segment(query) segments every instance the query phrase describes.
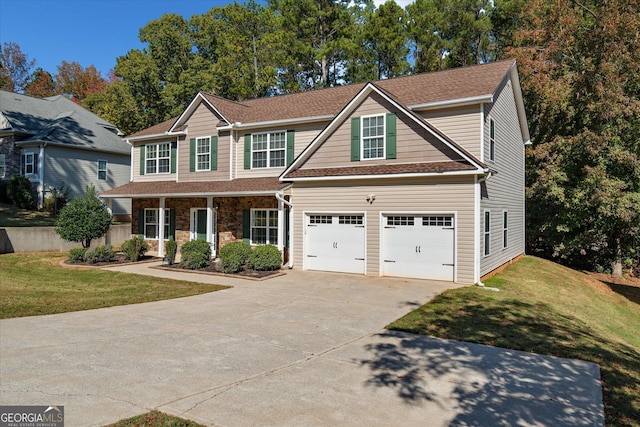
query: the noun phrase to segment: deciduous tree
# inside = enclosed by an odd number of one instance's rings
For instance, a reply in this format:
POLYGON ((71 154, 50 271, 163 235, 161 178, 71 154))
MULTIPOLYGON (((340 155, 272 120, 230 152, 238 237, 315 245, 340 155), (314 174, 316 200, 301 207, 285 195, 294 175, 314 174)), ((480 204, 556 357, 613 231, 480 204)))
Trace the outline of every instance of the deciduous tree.
POLYGON ((112 220, 112 216, 105 205, 99 200, 94 185, 86 187, 85 195, 76 197, 60 211, 59 219, 56 223, 55 231, 62 239, 73 242, 81 242, 84 248, 88 248, 93 240, 101 237, 105 235, 109 229, 112 220))
POLYGON ((28 83, 32 70, 36 63, 35 59, 29 60, 27 55, 23 53, 19 45, 13 42, 5 42, 0 50, 0 89, 22 93, 28 83))

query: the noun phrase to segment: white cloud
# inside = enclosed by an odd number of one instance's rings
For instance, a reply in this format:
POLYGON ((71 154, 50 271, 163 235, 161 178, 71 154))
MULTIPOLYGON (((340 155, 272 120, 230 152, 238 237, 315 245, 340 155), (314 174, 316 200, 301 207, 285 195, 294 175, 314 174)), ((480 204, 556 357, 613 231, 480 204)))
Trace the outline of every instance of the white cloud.
MULTIPOLYGON (((414 0, 395 0, 396 4, 397 4, 401 7, 404 8, 408 5, 414 2, 414 0)), ((380 6, 380 5, 385 3, 388 0, 374 0, 374 5, 375 3, 376 7, 380 6)))

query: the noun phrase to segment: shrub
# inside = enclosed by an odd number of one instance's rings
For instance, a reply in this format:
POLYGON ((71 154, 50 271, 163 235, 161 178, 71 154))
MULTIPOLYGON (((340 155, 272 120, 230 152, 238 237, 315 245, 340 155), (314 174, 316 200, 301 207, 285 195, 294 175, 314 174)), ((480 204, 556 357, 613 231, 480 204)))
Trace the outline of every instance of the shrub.
POLYGON ((181 246, 181 264, 182 268, 195 269, 203 268, 210 265, 211 259, 211 248, 209 242, 200 239, 198 240, 193 240, 186 243, 181 246))
POLYGON ((8 204, 12 203, 8 196, 7 192, 8 188, 8 182, 5 180, 0 180, 0 203, 3 203, 8 204))
POLYGON ((93 264, 101 262, 107 262, 114 258, 114 253, 110 244, 98 246, 94 249, 89 249, 85 251, 84 257, 84 261, 93 264))
POLYGON ((68 261, 73 262, 83 262, 85 253, 88 249, 86 248, 74 248, 69 251, 68 261))
POLYGON ((242 270, 247 262, 248 259, 251 254, 251 247, 247 244, 241 241, 237 241, 228 244, 221 248, 219 255, 221 261, 223 272, 228 273, 236 273, 242 270))
POLYGON ((86 192, 84 196, 79 196, 75 198, 66 206, 60 211, 60 215, 56 225, 56 233, 65 240, 75 242, 82 242, 82 246, 86 248, 90 246, 91 240, 99 238, 105 235, 109 229, 112 221, 112 217, 106 206, 99 200, 94 186, 86 186, 86 192))
POLYGON ((121 247, 121 251, 125 253, 127 259, 133 262, 137 262, 139 258, 145 254, 149 249, 147 242, 141 236, 136 236, 122 243, 121 247))
POLYGON ((31 181, 26 176, 12 176, 9 180, 7 188, 7 195, 10 201, 19 208, 26 209, 31 209, 35 206, 32 190, 31 181))
POLYGON ((249 268, 260 271, 277 270, 281 268, 282 262, 282 257, 281 253, 276 246, 271 245, 255 246, 248 259, 248 263, 249 268))
POLYGON ((166 248, 166 255, 169 260, 169 264, 173 264, 175 260, 177 251, 177 245, 176 241, 172 238, 171 238, 167 241, 166 248))

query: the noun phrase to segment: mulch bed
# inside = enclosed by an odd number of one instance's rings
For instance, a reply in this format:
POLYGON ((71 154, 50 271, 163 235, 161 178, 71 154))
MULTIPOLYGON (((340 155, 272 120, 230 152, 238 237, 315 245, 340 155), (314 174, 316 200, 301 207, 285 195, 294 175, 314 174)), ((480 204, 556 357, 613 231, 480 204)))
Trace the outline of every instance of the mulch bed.
POLYGON ((162 266, 162 268, 175 269, 181 271, 188 272, 209 273, 219 275, 223 275, 231 277, 237 277, 261 280, 277 276, 284 274, 282 270, 260 271, 248 269, 235 273, 224 273, 217 263, 212 263, 210 266, 194 270, 181 268, 179 264, 168 265, 162 266))

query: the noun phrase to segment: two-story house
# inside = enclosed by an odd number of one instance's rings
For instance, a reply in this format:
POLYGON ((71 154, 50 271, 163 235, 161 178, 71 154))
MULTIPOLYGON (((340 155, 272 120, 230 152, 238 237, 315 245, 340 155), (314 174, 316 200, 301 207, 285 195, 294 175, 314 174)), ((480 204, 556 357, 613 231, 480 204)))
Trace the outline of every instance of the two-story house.
MULTIPOLYGON (((37 206, 42 208, 45 196, 54 188, 68 188, 70 197, 84 194, 86 185, 94 185, 98 191, 104 191, 130 182, 130 146, 124 141, 116 127, 63 96, 40 98, 0 90, 0 179, 8 179, 13 175, 27 176, 31 181, 37 206)), ((115 199, 112 203, 113 213, 119 220, 130 220, 131 201, 127 199, 115 199)))
POLYGON ((181 116, 130 136, 133 170, 132 182, 101 194, 104 198, 130 197, 133 201, 132 233, 141 235, 163 256, 165 242, 171 235, 181 244, 196 237, 210 241, 214 253, 227 243, 242 239, 254 245, 273 244, 282 249, 290 268, 444 280, 465 283, 479 283, 482 276, 524 253, 524 151, 529 135, 515 61, 501 61, 488 64, 294 94, 235 102, 200 92, 181 116))

